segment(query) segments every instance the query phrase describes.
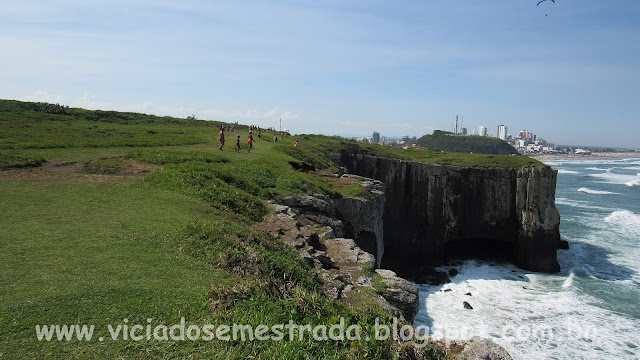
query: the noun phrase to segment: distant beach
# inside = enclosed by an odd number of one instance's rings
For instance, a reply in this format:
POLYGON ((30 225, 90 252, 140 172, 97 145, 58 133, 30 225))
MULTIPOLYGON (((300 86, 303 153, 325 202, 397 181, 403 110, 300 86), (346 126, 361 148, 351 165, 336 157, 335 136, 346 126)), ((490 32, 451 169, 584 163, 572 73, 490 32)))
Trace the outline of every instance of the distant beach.
POLYGON ((591 159, 595 160, 602 159, 609 159, 632 158, 640 158, 640 152, 600 152, 596 153, 592 153, 591 155, 561 154, 543 154, 527 155, 528 156, 540 160, 587 160, 591 159))

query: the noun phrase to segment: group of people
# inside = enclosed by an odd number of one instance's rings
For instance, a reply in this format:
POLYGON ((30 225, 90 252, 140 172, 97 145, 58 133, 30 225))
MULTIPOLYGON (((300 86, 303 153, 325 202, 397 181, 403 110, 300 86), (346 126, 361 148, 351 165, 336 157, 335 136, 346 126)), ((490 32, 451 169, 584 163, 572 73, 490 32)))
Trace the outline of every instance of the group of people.
POLYGON ((220 123, 220 129, 224 129, 230 132, 236 131, 235 130, 235 125, 233 124, 228 124, 226 125, 222 123, 220 123))
MULTIPOLYGON (((220 143, 219 150, 222 150, 224 145, 225 145, 225 127, 221 124, 219 135, 219 141, 220 143)), ((250 130, 249 133, 247 141, 248 143, 248 152, 250 152, 253 147, 254 140, 253 137, 253 130, 250 130)), ((235 151, 237 152, 241 149, 240 143, 241 135, 237 133, 236 138, 236 144, 235 151)))
MULTIPOLYGON (((249 134, 247 139, 248 145, 248 152, 250 152, 253 147, 254 140, 253 135, 253 130, 257 131, 258 140, 261 140, 262 129, 251 124, 249 134)), ((220 125, 219 140, 220 143, 219 150, 222 150, 225 143, 225 130, 230 131, 235 131, 235 125, 225 125, 221 123, 220 125)), ((236 142, 235 151, 238 152, 241 148, 240 142, 241 138, 241 134, 236 134, 236 142)), ((278 141, 278 137, 276 132, 273 139, 274 143, 278 141)), ((296 139, 294 143, 294 147, 297 151, 298 140, 296 139)), ((273 128, 268 128, 267 131, 277 131, 273 128)), ((284 137, 285 133, 281 132, 281 137, 284 137)), ((306 135, 304 139, 309 139, 306 135)))

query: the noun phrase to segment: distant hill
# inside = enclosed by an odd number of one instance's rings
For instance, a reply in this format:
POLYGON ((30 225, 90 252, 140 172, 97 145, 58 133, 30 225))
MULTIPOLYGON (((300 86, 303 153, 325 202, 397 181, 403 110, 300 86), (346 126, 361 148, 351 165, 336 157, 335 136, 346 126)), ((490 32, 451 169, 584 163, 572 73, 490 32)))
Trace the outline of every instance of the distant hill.
POLYGON ((439 130, 435 130, 432 135, 425 135, 416 140, 416 144, 437 151, 469 153, 490 154, 501 155, 518 154, 517 150, 512 146, 506 142, 498 138, 479 136, 470 136, 454 135, 453 133, 439 130))

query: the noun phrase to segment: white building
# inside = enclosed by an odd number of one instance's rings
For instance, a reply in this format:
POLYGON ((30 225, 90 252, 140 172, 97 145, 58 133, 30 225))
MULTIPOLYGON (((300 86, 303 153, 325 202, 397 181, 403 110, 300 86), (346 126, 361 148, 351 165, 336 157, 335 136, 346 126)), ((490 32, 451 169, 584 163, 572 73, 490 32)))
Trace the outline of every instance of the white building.
POLYGON ((479 129, 478 135, 481 136, 487 136, 487 128, 484 126, 480 126, 479 129))
POLYGON ((502 140, 506 141, 507 139, 507 127, 504 125, 499 125, 498 128, 497 137, 502 140))

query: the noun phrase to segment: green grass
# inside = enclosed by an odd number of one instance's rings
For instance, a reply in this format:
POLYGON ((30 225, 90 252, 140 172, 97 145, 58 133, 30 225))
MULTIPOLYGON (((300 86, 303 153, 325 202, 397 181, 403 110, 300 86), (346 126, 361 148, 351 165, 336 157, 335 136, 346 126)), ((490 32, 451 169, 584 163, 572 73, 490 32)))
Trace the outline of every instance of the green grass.
POLYGON ((254 231, 252 227, 269 213, 264 200, 279 200, 292 194, 321 193, 336 197, 365 197, 362 186, 355 182, 341 182, 324 175, 338 169, 325 157, 328 152, 350 151, 397 158, 419 158, 427 154, 373 146, 363 146, 350 141, 313 135, 293 149, 294 136, 272 143, 273 133, 264 133, 250 154, 246 150, 246 126, 238 126, 236 133, 243 134, 242 151, 236 153, 231 143, 218 151, 216 123, 139 114, 71 109, 61 106, 0 100, 0 235, 0 358, 215 358, 296 359, 303 358, 354 359, 362 358, 391 359, 406 351, 391 341, 321 342, 302 340, 272 342, 168 341, 40 342, 35 339, 35 326, 47 324, 95 324, 98 334, 107 336, 106 325, 145 323, 173 325, 184 316, 189 324, 264 324, 268 326, 292 320, 300 324, 332 324, 342 316, 348 324, 357 324, 370 333, 376 316, 391 320, 371 299, 376 290, 349 305, 326 298, 312 269, 292 248, 267 234, 254 231), (314 165, 319 172, 295 171, 290 161, 314 165))
POLYGON ((497 138, 484 136, 472 136, 454 135, 453 133, 440 130, 436 130, 431 134, 425 135, 418 139, 415 144, 437 151, 457 152, 466 153, 493 154, 498 154, 509 155, 518 153, 516 149, 505 141, 497 138))
POLYGON ((0 355, 9 358, 39 357, 158 358, 174 357, 271 358, 359 358, 366 354, 380 358, 391 358, 390 342, 319 342, 307 341, 259 342, 180 342, 142 341, 40 342, 35 339, 35 326, 46 324, 95 324, 98 334, 107 336, 106 327, 124 322, 145 324, 150 317, 153 324, 177 324, 183 316, 189 324, 264 324, 269 326, 291 320, 301 324, 331 324, 335 317, 344 316, 348 324, 359 324, 370 330, 377 312, 372 309, 353 309, 325 297, 309 265, 288 246, 276 239, 250 229, 251 222, 233 216, 192 195, 170 190, 134 178, 38 170, 34 172, 13 171, 0 179, 0 210, 7 215, 0 226, 3 237, 0 247, 0 355), (46 177, 15 176, 38 174, 46 177))
POLYGON ((28 156, 12 153, 0 153, 0 170, 4 170, 14 168, 20 168, 35 167, 43 165, 46 161, 44 158, 36 156, 28 156))
MULTIPOLYGON (((207 293, 212 285, 231 281, 230 276, 176 251, 170 251, 165 239, 174 236, 196 216, 212 213, 208 206, 178 193, 147 188, 120 181, 101 181, 78 179, 73 175, 45 181, 0 178, 0 209, 5 215, 0 227, 3 237, 0 247, 0 312, 2 321, 0 333, 0 353, 7 358, 41 357, 47 355, 55 357, 83 357, 102 353, 95 343, 49 343, 35 341, 34 326, 38 324, 92 323, 105 329, 106 324, 127 318, 141 320, 151 317, 162 323, 175 321, 181 314, 197 321, 207 315, 207 293)), ((126 344, 115 343, 106 353, 127 353, 126 344)))
POLYGON ((433 164, 469 167, 481 167, 520 168, 526 166, 545 166, 537 160, 524 156, 477 154, 433 151, 427 150, 393 148, 386 146, 356 143, 355 141, 320 135, 309 135, 310 140, 300 140, 299 151, 295 151, 292 147, 283 144, 277 149, 301 161, 305 161, 319 168, 334 171, 336 166, 328 161, 325 155, 329 153, 339 153, 344 152, 352 154, 358 154, 416 161, 433 164))

